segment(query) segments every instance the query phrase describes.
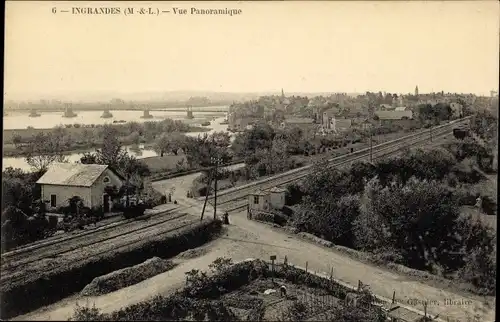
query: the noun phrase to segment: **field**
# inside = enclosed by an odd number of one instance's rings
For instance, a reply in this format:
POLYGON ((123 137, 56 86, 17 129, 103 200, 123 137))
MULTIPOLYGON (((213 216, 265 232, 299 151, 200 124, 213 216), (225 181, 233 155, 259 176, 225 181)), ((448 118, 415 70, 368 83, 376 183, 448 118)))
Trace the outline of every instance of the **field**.
POLYGON ((160 156, 144 158, 140 160, 147 165, 151 172, 151 173, 168 172, 177 170, 177 166, 179 162, 183 162, 184 168, 187 167, 187 161, 185 155, 166 155, 162 157, 160 156))

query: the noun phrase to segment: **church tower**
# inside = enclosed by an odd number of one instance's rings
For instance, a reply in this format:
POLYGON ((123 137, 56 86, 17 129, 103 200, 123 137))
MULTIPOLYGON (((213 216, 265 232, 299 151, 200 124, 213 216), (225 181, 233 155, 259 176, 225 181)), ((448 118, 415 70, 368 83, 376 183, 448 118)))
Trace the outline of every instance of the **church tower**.
POLYGON ((285 98, 285 96, 283 88, 282 87, 281 94, 282 98, 285 98))
POLYGON ((415 89, 415 96, 418 96, 419 94, 418 86, 416 86, 415 89))

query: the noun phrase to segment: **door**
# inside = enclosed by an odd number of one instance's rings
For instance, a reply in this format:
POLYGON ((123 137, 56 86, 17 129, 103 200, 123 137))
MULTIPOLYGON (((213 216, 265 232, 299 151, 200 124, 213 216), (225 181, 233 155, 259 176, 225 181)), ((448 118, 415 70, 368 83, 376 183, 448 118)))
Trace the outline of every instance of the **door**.
POLYGON ((104 213, 106 213, 110 211, 109 206, 109 195, 105 194, 103 196, 103 209, 104 213))

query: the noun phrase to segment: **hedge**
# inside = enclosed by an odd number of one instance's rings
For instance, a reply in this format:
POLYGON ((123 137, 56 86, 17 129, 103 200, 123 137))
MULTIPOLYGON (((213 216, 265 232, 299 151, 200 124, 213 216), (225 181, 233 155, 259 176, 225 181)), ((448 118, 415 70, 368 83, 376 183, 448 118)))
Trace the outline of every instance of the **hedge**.
POLYGON ((141 263, 152 257, 170 258, 188 249, 200 246, 210 240, 221 231, 222 223, 217 221, 206 221, 187 229, 176 235, 147 240, 140 244, 133 245, 125 251, 105 254, 101 257, 84 258, 78 262, 73 262, 74 266, 58 267, 48 272, 42 272, 37 276, 32 277, 28 276, 17 283, 8 284, 8 280, 2 284, 1 311, 1 318, 6 319, 29 312, 43 306, 48 305, 80 291, 96 277, 127 267, 141 263))

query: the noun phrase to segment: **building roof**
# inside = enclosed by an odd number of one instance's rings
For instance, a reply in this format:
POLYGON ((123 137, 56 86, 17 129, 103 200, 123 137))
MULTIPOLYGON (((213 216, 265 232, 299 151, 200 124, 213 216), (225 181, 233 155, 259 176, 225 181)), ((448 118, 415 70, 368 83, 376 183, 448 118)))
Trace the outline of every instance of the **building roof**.
POLYGON ((353 120, 349 118, 334 118, 334 119, 337 125, 338 124, 352 124, 353 120))
POLYGON ((308 118, 292 117, 294 118, 289 118, 285 119, 285 123, 292 124, 311 124, 313 123, 313 119, 312 118, 308 118))
POLYGON ((251 195, 256 196, 266 196, 270 194, 261 190, 257 190, 259 191, 256 191, 252 193, 251 194, 251 195))
POLYGON ((376 115, 382 120, 396 120, 401 119, 404 117, 411 119, 413 118, 413 112, 409 110, 406 110, 402 111, 376 111, 375 114, 376 115))
POLYGON ((281 188, 277 187, 273 187, 273 188, 269 190, 269 192, 276 193, 281 193, 286 192, 286 189, 281 188))
MULTIPOLYGON (((90 187, 108 167, 107 165, 72 163, 52 163, 49 167, 48 171, 37 181, 37 184, 57 185, 70 186, 90 187)), ((117 174, 120 178, 122 177, 117 174)))

